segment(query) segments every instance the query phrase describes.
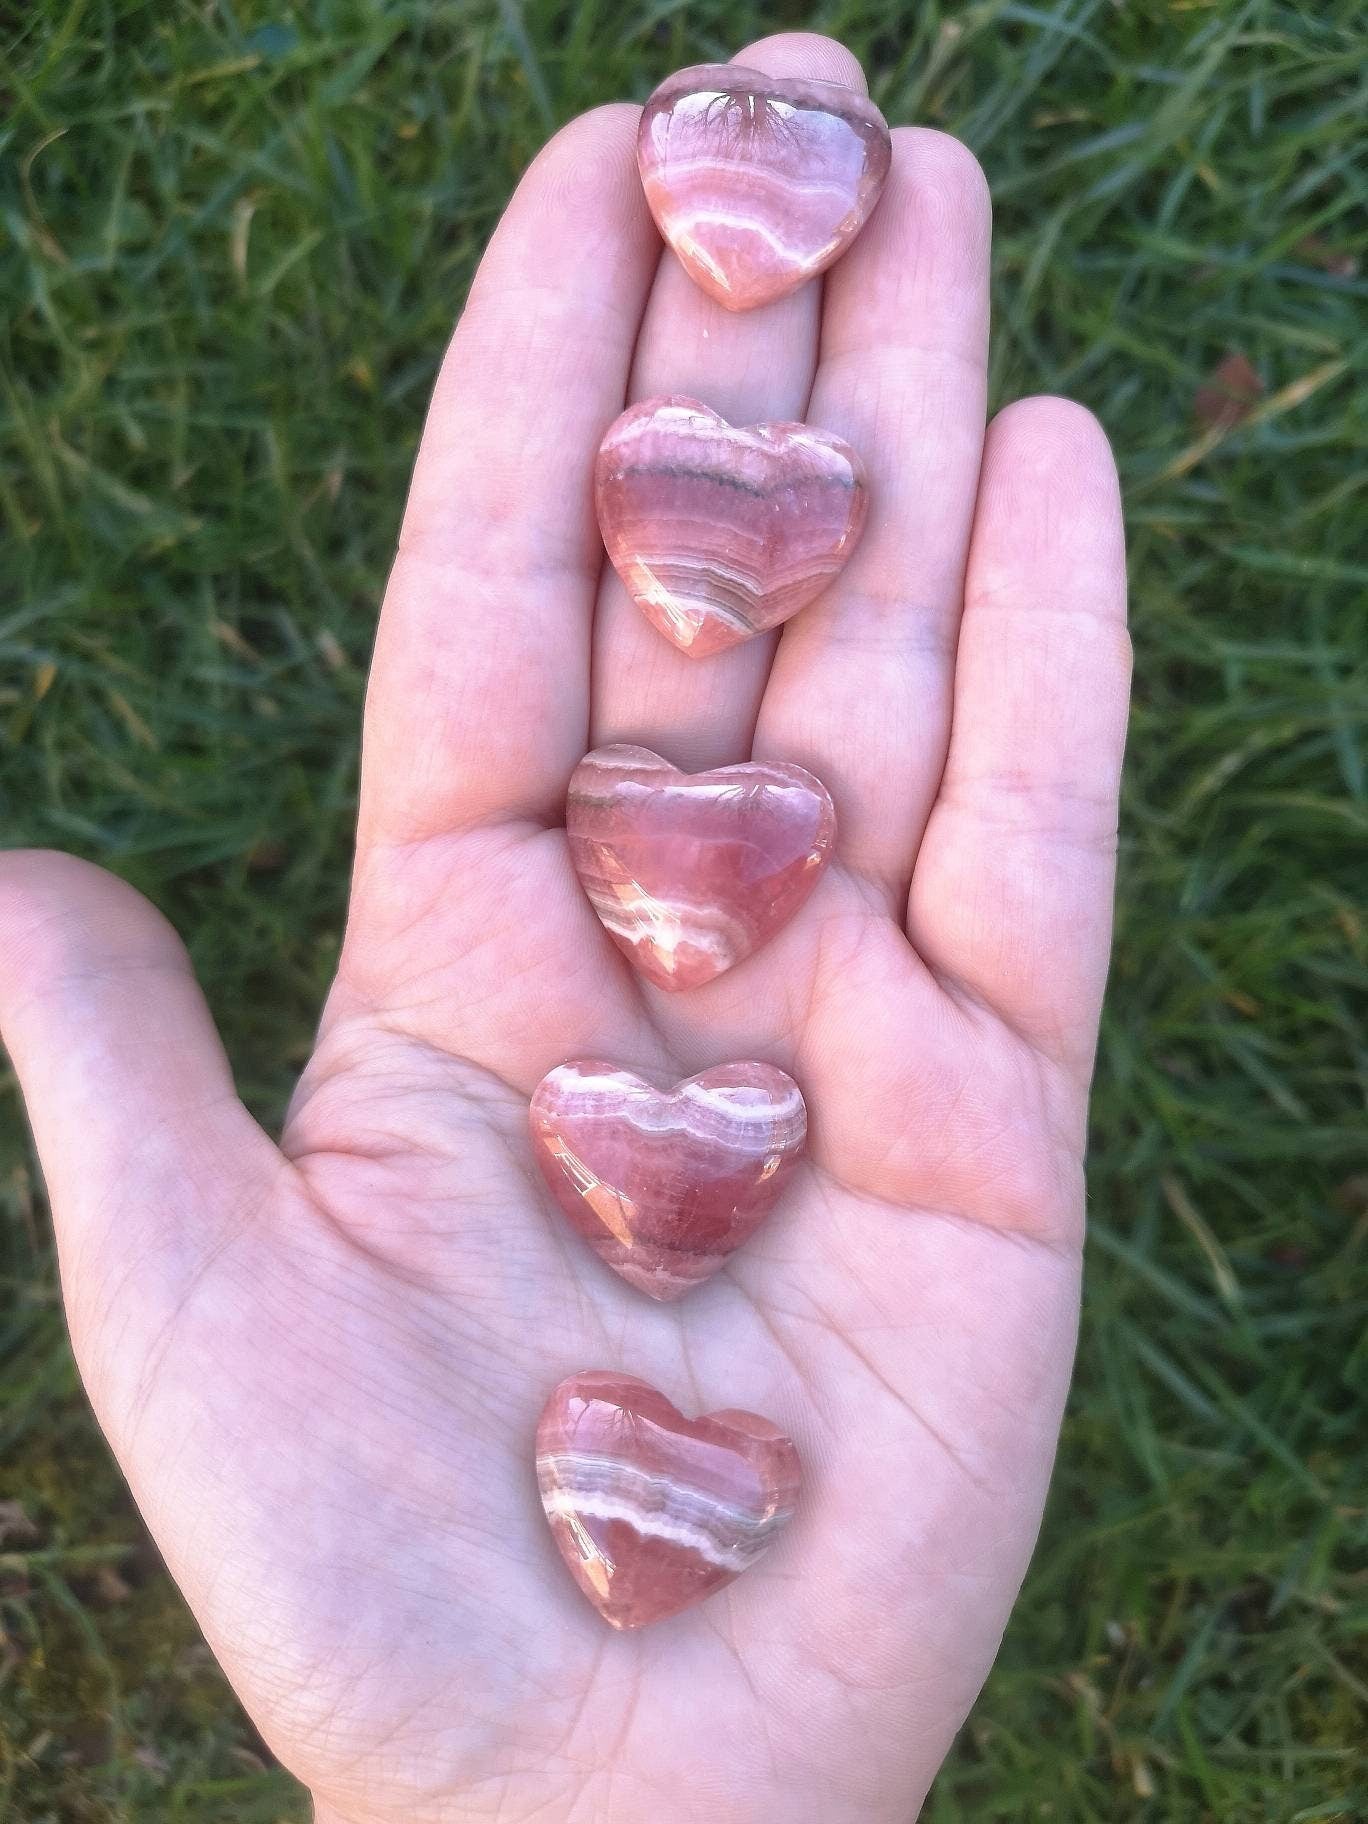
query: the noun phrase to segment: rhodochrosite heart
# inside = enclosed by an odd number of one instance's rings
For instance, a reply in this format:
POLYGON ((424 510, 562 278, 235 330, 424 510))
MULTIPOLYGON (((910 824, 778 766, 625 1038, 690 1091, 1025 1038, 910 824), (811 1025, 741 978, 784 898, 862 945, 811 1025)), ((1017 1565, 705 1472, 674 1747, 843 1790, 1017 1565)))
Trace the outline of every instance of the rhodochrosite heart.
POLYGON ((783 296, 833 263, 863 226, 882 191, 891 164, 891 140, 884 117, 867 98, 838 84, 771 76, 736 65, 698 65, 667 78, 648 99, 638 130, 638 161, 647 201, 662 234, 696 283, 727 309, 745 311, 783 296))
POLYGON ((596 464, 596 501, 604 544, 632 599, 656 628, 689 656, 707 656, 783 623, 819 595, 847 562, 864 527, 868 496, 863 466, 853 448, 837 437, 795 422, 736 427, 696 400, 673 396, 640 403, 619 416, 602 441, 596 464))
POLYGON ((561 1066, 545 1076, 531 1100, 530 1123, 535 1158, 560 1209, 603 1261, 636 1288, 661 1301, 673 1300, 714 1274, 749 1237, 771 1209, 806 1144, 806 1111, 799 1087, 783 1071, 759 1061, 719 1065, 666 1089, 605 1061, 581 1060, 561 1066))
POLYGON ((798 766, 753 762, 686 775, 646 748, 616 744, 589 753, 569 780, 566 821, 571 858, 586 893, 613 941, 654 985, 676 991, 711 981, 760 947, 794 915, 808 898, 832 854, 836 827, 831 797, 815 777, 798 766))
POLYGON ((535 1443, 538 1485, 553 1537, 579 1588, 610 1625, 621 1630, 637 1628, 677 1613, 733 1580, 758 1559, 793 1513, 800 1481, 800 1465, 793 1443, 770 1422, 747 1412, 726 1409, 690 1421, 648 1383, 609 1370, 572 1375, 555 1389, 542 1414, 535 1443))

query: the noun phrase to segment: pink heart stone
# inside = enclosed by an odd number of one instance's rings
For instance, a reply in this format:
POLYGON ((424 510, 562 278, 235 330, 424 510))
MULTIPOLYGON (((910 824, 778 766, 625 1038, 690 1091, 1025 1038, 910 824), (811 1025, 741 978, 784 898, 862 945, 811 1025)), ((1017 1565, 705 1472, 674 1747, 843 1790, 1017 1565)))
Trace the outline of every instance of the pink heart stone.
POLYGON ((554 1540, 579 1588, 609 1624, 619 1630, 635 1629, 675 1614, 729 1583, 759 1558, 792 1515, 802 1474, 794 1444, 770 1422, 750 1413, 727 1409, 690 1421, 645 1382, 610 1370, 575 1374, 554 1389, 536 1431, 536 1461, 539 1490, 554 1540))
POLYGON ((797 912, 813 890, 835 847, 835 813, 828 791, 813 775, 794 765, 749 762, 690 776, 646 748, 615 744, 592 752, 576 767, 569 784, 566 823, 571 858, 587 895, 613 941, 652 984, 677 991, 710 981, 757 950, 797 912))
POLYGON ((635 1073, 598 1060, 579 1060, 550 1071, 533 1094, 529 1116, 535 1158, 560 1209, 599 1257, 631 1285, 658 1301, 674 1300, 718 1271, 768 1214, 806 1146, 806 1110, 800 1090, 786 1073, 763 1062, 739 1062, 713 1067, 670 1088, 661 1088, 635 1073))
POLYGON ((768 75, 730 63, 687 67, 664 81, 645 104, 638 135, 638 162, 648 204, 661 232, 698 286, 732 311, 746 311, 784 296, 835 262, 863 226, 884 187, 891 161, 891 139, 884 117, 867 98, 838 84, 768 75))
POLYGON ((863 465, 855 451, 840 438, 795 422, 734 427, 703 403, 673 395, 632 406, 615 421, 602 441, 596 464, 596 501, 605 546, 630 595, 652 625, 689 656, 708 656, 781 624, 819 595, 848 561, 864 527, 869 498, 863 465))

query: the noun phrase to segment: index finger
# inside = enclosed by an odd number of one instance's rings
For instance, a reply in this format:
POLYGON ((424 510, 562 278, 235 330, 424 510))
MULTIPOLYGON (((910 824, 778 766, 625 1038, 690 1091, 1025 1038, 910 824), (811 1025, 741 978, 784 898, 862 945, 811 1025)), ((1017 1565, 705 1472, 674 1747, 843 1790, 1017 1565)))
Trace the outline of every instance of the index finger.
POLYGON ((589 631, 602 554, 592 506, 592 460, 604 427, 622 408, 631 356, 660 246, 637 177, 634 146, 639 109, 622 104, 603 107, 572 122, 549 142, 523 177, 481 264, 436 383, 380 622, 366 707, 359 847, 416 841, 505 817, 539 817, 558 810, 566 779, 587 745, 589 631))

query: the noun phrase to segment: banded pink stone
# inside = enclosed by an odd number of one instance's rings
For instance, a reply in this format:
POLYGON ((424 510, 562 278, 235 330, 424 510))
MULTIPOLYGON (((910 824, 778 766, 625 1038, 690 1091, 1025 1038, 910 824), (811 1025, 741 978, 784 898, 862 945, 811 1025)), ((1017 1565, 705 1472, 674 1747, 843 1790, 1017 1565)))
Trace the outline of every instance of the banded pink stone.
POLYGON ((754 761, 696 774, 683 773, 646 748, 617 744, 590 752, 570 779, 566 815, 570 855, 587 896, 612 940, 651 983, 671 991, 706 984, 756 951, 795 915, 813 891, 833 852, 837 820, 830 796, 818 779, 798 766, 754 761))
POLYGON ((727 1584, 757 1561, 792 1515, 802 1477, 797 1452, 779 1428, 755 1414, 730 1409, 688 1420, 659 1392, 641 1380, 610 1370, 574 1374, 555 1388, 541 1416, 535 1445, 538 1488, 554 1541, 580 1590, 613 1628, 631 1630, 677 1614, 727 1584))
POLYGON ((837 436, 796 422, 733 426, 709 407, 685 396, 670 396, 638 403, 617 418, 602 440, 596 464, 596 503, 605 549, 633 600, 652 625, 691 657, 709 656, 783 623, 821 594, 848 561, 864 527, 869 499, 864 467, 855 451, 837 436))
POLYGON ((632 1286, 660 1302, 676 1299, 717 1272, 769 1214, 806 1145, 806 1108, 793 1078, 770 1064, 752 1061, 719 1065, 666 1089, 633 1072, 599 1060, 578 1060, 553 1069, 539 1084, 530 1106, 530 1127, 535 1159, 560 1210, 600 1258, 632 1286))
POLYGON ((697 285, 728 310, 745 311, 784 296, 834 263, 862 228, 881 193, 891 164, 891 138, 882 113, 862 94, 834 83, 770 76, 736 64, 691 66, 664 80, 647 101, 638 130, 638 163, 648 204, 663 236, 697 285))

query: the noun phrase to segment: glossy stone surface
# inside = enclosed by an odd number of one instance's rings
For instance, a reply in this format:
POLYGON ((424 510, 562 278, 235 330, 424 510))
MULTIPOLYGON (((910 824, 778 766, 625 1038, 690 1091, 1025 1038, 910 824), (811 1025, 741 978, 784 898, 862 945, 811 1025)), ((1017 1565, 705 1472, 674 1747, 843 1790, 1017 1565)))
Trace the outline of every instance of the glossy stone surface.
POLYGON ((673 1301, 717 1272, 768 1215, 805 1147, 807 1113, 799 1087, 785 1072, 759 1061, 736 1062, 714 1067, 668 1088, 605 1061, 580 1059, 549 1072, 533 1095, 529 1116, 534 1155, 557 1205, 598 1256, 631 1285, 658 1301, 673 1301))
POLYGON ((677 991, 707 983, 754 952, 792 918, 812 892, 833 851, 836 827, 831 796, 814 776, 797 766, 751 762, 697 774, 685 774, 645 747, 614 745, 593 751, 576 767, 570 781, 565 817, 571 857, 586 893, 613 941, 654 985, 677 991))
POLYGON ((727 1409, 690 1421, 649 1384, 611 1370, 572 1375, 555 1389, 543 1412, 537 1432, 536 1463, 540 1494, 556 1544, 581 1591, 613 1628, 636 1629, 678 1613, 730 1582, 759 1558, 792 1514, 802 1474, 794 1445, 775 1425, 750 1413, 727 1409))
POLYGON ((596 505, 605 548, 633 600, 654 626, 690 657, 708 656, 781 624, 821 594, 850 558, 864 526, 869 498, 863 464, 851 446, 829 433, 794 422, 735 427, 705 405, 680 395, 635 404, 616 420, 602 441, 596 464, 596 505))
POLYGON ((662 234, 696 283, 729 310, 745 311, 782 297, 835 262, 864 224, 882 191, 891 163, 891 141, 884 117, 868 99, 838 84, 774 77, 736 65, 696 65, 665 79, 646 103, 638 132, 638 162, 648 204, 662 234))

